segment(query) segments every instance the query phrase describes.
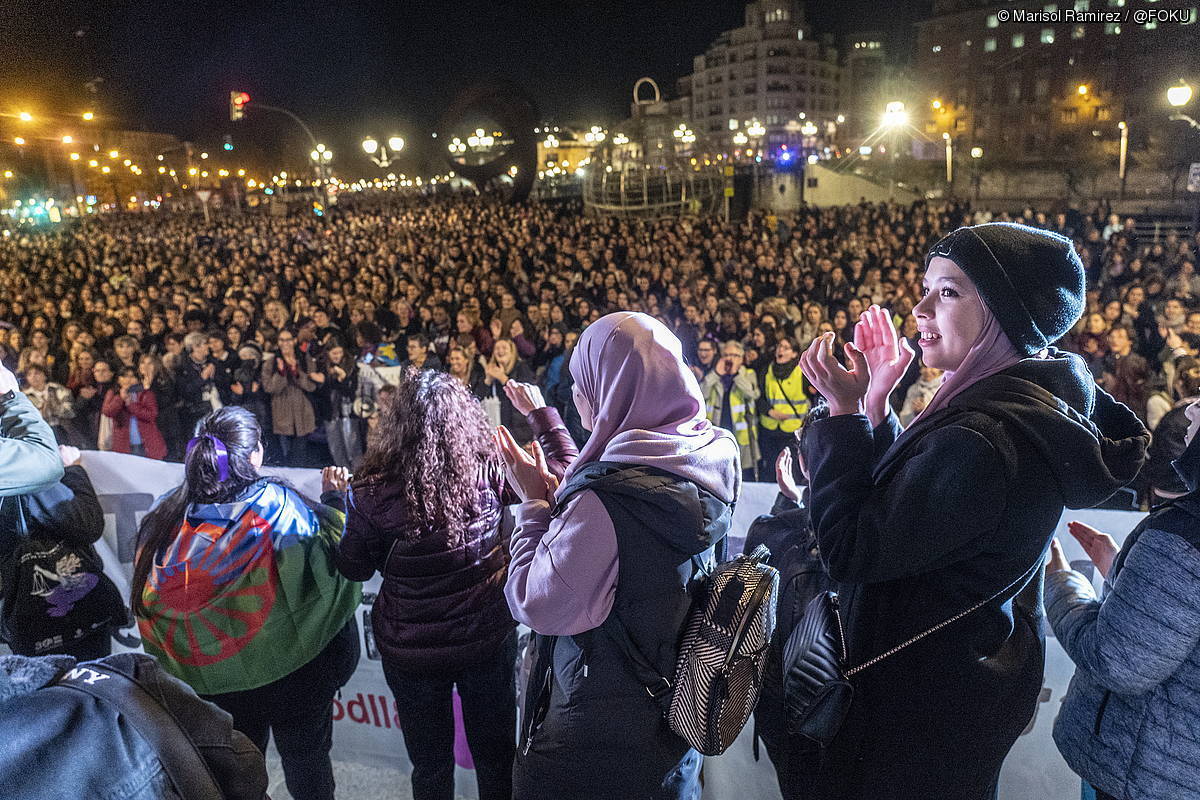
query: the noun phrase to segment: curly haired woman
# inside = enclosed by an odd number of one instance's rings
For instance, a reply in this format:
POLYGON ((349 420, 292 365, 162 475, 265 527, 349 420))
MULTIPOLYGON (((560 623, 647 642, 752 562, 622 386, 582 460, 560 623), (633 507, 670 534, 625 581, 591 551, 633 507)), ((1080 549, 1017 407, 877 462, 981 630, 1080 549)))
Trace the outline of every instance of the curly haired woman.
MULTIPOLYGON (((381 406, 379 429, 354 480, 347 530, 338 551, 338 569, 352 580, 367 580, 378 570, 384 580, 372 612, 372 623, 388 683, 394 694, 412 770, 414 800, 452 797, 454 782, 452 688, 457 686, 482 800, 508 800, 511 794, 516 702, 512 675, 516 648, 515 625, 504 596, 509 559, 507 535, 501 528, 502 506, 510 501, 491 429, 480 405, 462 381, 438 370, 406 371, 391 399, 381 406)), ((524 414, 559 476, 577 452, 556 410, 545 406, 536 387, 509 380, 504 391, 517 412, 524 414)))

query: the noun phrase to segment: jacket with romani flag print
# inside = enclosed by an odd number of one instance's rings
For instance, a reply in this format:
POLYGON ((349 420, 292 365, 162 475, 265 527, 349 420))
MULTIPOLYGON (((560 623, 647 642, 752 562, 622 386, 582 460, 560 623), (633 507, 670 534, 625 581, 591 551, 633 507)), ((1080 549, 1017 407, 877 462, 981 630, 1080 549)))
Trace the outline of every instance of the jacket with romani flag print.
POLYGON ((204 695, 253 689, 284 677, 314 658, 353 615, 361 600, 361 584, 344 579, 334 566, 333 556, 344 529, 344 512, 330 507, 314 513, 292 489, 264 480, 251 485, 239 500, 226 504, 189 504, 179 535, 153 565, 142 596, 147 614, 138 620, 146 651, 158 657, 166 669, 204 695))

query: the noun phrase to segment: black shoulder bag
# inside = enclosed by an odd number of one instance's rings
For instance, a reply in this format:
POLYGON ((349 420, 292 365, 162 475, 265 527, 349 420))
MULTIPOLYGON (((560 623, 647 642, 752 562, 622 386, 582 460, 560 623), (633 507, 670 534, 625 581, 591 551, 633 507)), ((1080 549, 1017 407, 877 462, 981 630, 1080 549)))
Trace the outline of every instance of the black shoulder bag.
POLYGON ((810 601, 799 623, 788 638, 783 655, 784 694, 789 731, 803 736, 823 746, 828 745, 836 736, 850 709, 854 692, 850 678, 938 631, 964 618, 1025 583, 1042 565, 1044 559, 1040 558, 1015 580, 986 599, 953 616, 860 665, 847 667, 848 654, 838 595, 834 592, 823 592, 810 601))

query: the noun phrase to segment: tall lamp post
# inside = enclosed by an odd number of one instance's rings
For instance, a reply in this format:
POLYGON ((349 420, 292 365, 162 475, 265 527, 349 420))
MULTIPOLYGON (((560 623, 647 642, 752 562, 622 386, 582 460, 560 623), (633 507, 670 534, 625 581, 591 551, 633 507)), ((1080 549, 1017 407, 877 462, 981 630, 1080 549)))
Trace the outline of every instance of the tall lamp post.
POLYGON ((953 181, 953 144, 951 136, 948 132, 943 132, 942 136, 945 144, 945 170, 948 194, 952 191, 953 181))
POLYGON ((387 168, 396 159, 406 143, 401 136, 392 136, 388 138, 386 145, 382 145, 372 137, 368 136, 361 143, 362 149, 372 162, 381 168, 387 168))
POLYGON ((1121 136, 1120 140, 1119 161, 1120 199, 1124 199, 1126 191, 1127 158, 1128 148, 1129 126, 1124 120, 1118 123, 1121 136))
MULTIPOLYGON (((1169 88, 1166 94, 1169 105, 1177 110, 1168 117, 1173 121, 1182 121, 1188 124, 1193 130, 1200 130, 1200 122, 1179 110, 1186 106, 1192 101, 1193 91, 1190 85, 1181 80, 1179 84, 1169 88)), ((1193 239, 1200 233, 1200 193, 1198 193, 1195 211, 1193 216, 1192 231, 1193 239)))
POLYGON ((882 127, 890 132, 891 159, 890 180, 892 185, 890 190, 895 194, 898 149, 899 131, 908 126, 910 117, 902 101, 891 101, 886 104, 884 113, 881 120, 882 127))
POLYGON ((310 152, 310 158, 314 163, 322 193, 326 191, 330 164, 334 153, 323 144, 318 142, 315 149, 310 152))

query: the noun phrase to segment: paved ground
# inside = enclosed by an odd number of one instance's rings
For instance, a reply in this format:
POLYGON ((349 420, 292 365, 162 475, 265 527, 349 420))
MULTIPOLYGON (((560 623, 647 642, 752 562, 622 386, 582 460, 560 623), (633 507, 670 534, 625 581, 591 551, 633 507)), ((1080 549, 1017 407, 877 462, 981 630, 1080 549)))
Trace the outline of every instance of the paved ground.
MULTIPOLYGON (((351 762, 334 760, 334 768, 338 800, 412 800, 411 786, 407 774, 396 770, 367 766, 351 762)), ((285 787, 280 761, 272 746, 267 765, 270 779, 269 794, 273 800, 293 800, 285 787)), ((460 791, 465 788, 464 777, 460 774, 458 784, 460 791)), ((468 800, 461 795, 456 795, 456 800, 468 800)), ((472 780, 470 789, 474 789, 472 780)))

